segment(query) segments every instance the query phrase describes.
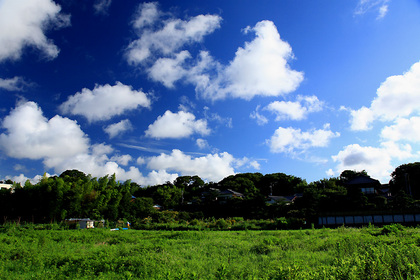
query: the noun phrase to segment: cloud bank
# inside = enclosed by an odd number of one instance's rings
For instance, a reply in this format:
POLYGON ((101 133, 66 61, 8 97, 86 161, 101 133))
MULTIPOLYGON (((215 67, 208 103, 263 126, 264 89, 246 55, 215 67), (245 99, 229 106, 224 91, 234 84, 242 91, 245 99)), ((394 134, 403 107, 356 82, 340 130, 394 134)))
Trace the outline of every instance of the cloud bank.
POLYGON ((197 95, 205 99, 214 100, 229 98, 238 98, 249 100, 256 96, 282 96, 295 91, 303 79, 304 73, 291 69, 289 62, 294 58, 291 46, 281 39, 277 29, 272 21, 260 21, 253 27, 244 28, 244 33, 255 33, 255 39, 238 48, 232 61, 227 65, 223 65, 212 57, 208 51, 200 50, 196 58, 188 51, 184 47, 204 40, 204 37, 212 33, 220 27, 221 19, 218 15, 199 15, 187 20, 176 19, 171 16, 167 19, 163 18, 164 13, 160 11, 156 3, 146 3, 141 5, 133 24, 134 29, 139 33, 139 38, 130 43, 126 52, 127 61, 131 64, 146 67, 146 72, 152 80, 162 83, 166 88, 174 88, 179 81, 195 86, 197 95))

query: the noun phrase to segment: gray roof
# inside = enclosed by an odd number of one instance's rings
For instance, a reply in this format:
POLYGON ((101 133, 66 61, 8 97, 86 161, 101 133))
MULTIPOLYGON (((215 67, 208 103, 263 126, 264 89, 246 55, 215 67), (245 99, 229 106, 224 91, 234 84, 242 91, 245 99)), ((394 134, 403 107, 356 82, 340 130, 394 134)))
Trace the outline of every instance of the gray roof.
POLYGON ((369 176, 359 176, 350 180, 345 184, 348 185, 380 185, 380 183, 378 180, 370 178, 369 176))

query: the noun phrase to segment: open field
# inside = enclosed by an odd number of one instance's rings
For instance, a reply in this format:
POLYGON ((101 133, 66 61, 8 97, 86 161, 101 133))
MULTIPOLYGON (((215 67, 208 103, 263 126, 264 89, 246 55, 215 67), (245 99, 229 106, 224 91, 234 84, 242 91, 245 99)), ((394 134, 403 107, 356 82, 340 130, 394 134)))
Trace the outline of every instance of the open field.
POLYGON ((81 230, 39 229, 32 225, 24 227, 10 226, 0 227, 0 279, 209 279, 420 279, 420 229, 391 225, 383 228, 369 227, 360 229, 350 228, 271 231, 143 231, 129 230, 111 231, 107 229, 81 230))

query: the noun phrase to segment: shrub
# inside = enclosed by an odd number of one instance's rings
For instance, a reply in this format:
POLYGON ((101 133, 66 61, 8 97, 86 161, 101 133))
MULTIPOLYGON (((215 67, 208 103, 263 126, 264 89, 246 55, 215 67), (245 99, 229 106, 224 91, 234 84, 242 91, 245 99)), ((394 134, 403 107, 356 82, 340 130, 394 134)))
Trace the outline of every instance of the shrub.
POLYGON ((380 235, 401 234, 404 230, 404 226, 400 224, 392 224, 390 225, 385 225, 382 229, 380 233, 380 235))

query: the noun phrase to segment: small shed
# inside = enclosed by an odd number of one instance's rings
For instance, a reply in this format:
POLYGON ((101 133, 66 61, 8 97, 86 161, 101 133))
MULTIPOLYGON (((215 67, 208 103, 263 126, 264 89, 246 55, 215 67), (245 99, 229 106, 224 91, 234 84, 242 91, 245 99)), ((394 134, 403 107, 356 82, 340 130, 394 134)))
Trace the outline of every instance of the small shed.
POLYGON ((65 221, 69 224, 79 224, 79 228, 82 229, 95 228, 94 225, 95 222, 100 222, 104 223, 104 221, 103 220, 99 221, 92 220, 89 218, 71 218, 65 221))

